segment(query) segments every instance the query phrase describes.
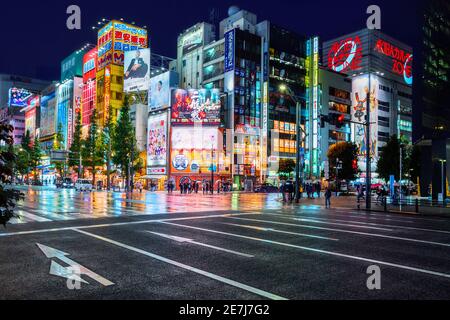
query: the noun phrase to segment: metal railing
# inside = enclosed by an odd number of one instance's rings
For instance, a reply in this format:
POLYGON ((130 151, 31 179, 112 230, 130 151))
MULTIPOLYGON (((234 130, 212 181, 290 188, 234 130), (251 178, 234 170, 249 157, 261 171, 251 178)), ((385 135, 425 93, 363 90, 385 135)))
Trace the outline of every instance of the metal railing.
MULTIPOLYGON (((446 213, 450 214, 450 198, 443 201, 432 200, 430 199, 408 198, 401 199, 393 197, 382 197, 380 198, 374 197, 371 202, 372 206, 372 210, 380 210, 386 212, 396 212, 400 211, 403 212, 426 213, 446 213)), ((357 207, 359 211, 365 209, 365 197, 358 197, 357 202, 357 207)))

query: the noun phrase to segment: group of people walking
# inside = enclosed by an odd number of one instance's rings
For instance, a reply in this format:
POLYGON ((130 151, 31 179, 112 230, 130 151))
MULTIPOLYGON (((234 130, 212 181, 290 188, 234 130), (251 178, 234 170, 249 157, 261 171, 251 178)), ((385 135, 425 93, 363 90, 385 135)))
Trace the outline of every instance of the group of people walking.
MULTIPOLYGON (((286 203, 292 203, 294 199, 295 191, 295 184, 291 181, 282 182, 280 187, 280 191, 282 195, 282 201, 286 203)), ((315 193, 319 199, 321 196, 321 190, 322 186, 321 186, 320 182, 311 183, 313 182, 308 182, 303 185, 303 191, 306 191, 307 197, 309 199, 314 199, 315 193)), ((326 188, 324 193, 325 199, 325 204, 326 208, 331 208, 331 201, 332 193, 330 187, 326 188)))

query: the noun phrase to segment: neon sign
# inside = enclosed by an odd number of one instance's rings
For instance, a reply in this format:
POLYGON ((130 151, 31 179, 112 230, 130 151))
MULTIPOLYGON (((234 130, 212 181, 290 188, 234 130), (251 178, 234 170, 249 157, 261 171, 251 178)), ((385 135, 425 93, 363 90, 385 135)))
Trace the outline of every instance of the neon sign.
POLYGON ((357 70, 361 68, 362 50, 361 41, 359 37, 353 38, 348 38, 344 40, 334 43, 331 48, 328 55, 328 66, 333 70, 337 72, 345 72, 349 70, 357 70))
POLYGON ((381 54, 393 59, 392 72, 402 76, 407 84, 410 85, 413 83, 412 67, 413 59, 413 55, 397 47, 386 41, 379 39, 377 42, 374 50, 381 54))

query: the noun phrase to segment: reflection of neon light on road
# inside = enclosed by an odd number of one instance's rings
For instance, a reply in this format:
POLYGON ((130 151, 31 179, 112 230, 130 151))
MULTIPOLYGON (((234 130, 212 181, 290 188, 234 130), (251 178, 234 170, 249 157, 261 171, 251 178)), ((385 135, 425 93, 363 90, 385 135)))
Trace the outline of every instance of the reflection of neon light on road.
POLYGON ((355 57, 356 55, 357 45, 355 41, 351 40, 350 40, 341 45, 341 46, 336 52, 334 58, 333 56, 332 66, 334 71, 339 72, 340 72, 347 68, 351 63, 355 57), (335 66, 335 60, 341 50, 347 45, 351 45, 352 46, 351 51, 345 62, 338 66, 335 66))
POLYGON ((413 81, 413 78, 412 71, 410 76, 407 75, 407 65, 412 59, 413 55, 410 55, 406 60, 404 66, 404 78, 405 82, 409 85, 412 85, 413 81))

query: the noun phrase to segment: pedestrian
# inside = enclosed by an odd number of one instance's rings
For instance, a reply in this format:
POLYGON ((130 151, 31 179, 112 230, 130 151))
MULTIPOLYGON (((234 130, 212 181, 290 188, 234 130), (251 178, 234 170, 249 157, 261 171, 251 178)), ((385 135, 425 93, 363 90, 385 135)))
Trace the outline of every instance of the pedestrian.
POLYGON ((332 193, 330 188, 328 187, 325 192, 325 202, 326 208, 331 208, 331 199, 332 193))
POLYGON ((319 180, 316 184, 316 191, 318 198, 321 198, 321 184, 319 180))
POLYGON ((182 182, 181 181, 179 185, 180 189, 180 193, 183 194, 184 192, 184 186, 182 182))

